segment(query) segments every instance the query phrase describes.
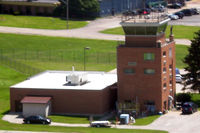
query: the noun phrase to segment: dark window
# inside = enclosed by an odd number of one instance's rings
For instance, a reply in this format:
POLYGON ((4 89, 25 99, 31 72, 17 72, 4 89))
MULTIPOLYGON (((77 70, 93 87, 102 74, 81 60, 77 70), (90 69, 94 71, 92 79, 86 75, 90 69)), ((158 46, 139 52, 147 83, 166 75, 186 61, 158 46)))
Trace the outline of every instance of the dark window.
POLYGON ((144 60, 150 60, 150 61, 155 59, 155 54, 153 53, 144 53, 144 60))
POLYGON ((136 66, 138 64, 135 62, 128 62, 128 66, 136 66))
POLYGON ((144 74, 155 74, 155 69, 144 69, 144 74))
POLYGON ((163 52, 163 57, 166 57, 166 51, 163 52))
POLYGON ((134 69, 128 68, 126 69, 124 69, 124 73, 127 74, 134 74, 135 73, 134 69))

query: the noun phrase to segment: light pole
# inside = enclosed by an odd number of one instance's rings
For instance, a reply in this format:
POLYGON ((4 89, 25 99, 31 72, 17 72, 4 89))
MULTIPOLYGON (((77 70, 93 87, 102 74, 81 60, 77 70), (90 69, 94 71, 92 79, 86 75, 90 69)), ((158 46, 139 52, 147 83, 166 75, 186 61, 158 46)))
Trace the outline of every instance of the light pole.
POLYGON ((69 29, 69 0, 66 0, 67 4, 66 5, 66 17, 67 25, 67 29, 69 29))
POLYGON ((90 50, 90 47, 84 47, 84 72, 86 69, 86 50, 90 50))
POLYGON ((66 28, 69 29, 69 23, 68 25, 69 17, 69 0, 61 0, 66 6, 66 21, 67 25, 66 28))

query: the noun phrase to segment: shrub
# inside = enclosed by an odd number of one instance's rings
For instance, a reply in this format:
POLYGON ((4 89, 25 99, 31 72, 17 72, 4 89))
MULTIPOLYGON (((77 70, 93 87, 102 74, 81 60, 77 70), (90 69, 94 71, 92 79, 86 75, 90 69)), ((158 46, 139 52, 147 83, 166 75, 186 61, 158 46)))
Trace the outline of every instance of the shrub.
POLYGON ((182 102, 182 103, 191 101, 191 95, 188 93, 178 93, 176 96, 177 103, 178 102, 182 102))

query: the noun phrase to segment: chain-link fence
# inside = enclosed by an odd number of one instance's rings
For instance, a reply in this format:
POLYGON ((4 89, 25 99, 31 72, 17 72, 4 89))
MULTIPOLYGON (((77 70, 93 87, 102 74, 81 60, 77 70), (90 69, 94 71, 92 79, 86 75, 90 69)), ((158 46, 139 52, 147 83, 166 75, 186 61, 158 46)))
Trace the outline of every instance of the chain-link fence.
POLYGON ((0 49, 0 64, 3 64, 17 70, 17 71, 22 72, 22 73, 31 75, 40 72, 45 69, 41 68, 41 70, 38 66, 34 68, 34 64, 32 65, 27 65, 32 63, 29 62, 36 62, 49 63, 47 62, 54 63, 65 63, 72 66, 77 63, 83 65, 83 61, 85 60, 88 64, 92 64, 115 65, 116 63, 116 53, 108 52, 91 52, 87 50, 85 52, 83 51, 62 50, 38 50, 18 49, 0 49))

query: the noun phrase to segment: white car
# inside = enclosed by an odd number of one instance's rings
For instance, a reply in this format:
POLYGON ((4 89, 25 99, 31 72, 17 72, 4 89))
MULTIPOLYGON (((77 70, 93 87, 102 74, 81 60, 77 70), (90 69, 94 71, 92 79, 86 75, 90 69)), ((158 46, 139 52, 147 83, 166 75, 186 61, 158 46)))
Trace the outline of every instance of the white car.
POLYGON ((182 83, 182 76, 180 74, 176 74, 176 83, 182 83))
POLYGON ((180 18, 176 15, 172 14, 168 14, 168 17, 172 20, 176 20, 180 18))

